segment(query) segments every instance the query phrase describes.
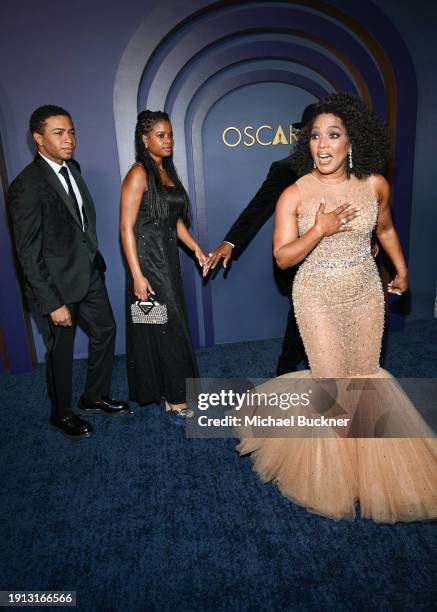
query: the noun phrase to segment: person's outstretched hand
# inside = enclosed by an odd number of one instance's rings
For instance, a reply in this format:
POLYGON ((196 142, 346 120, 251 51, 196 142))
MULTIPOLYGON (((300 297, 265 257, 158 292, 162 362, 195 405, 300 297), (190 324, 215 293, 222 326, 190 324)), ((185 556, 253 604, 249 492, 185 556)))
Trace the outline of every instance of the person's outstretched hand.
POLYGON ((203 252, 200 247, 197 247, 194 252, 195 255, 199 264, 202 268, 204 267, 206 263, 208 258, 206 256, 203 252))
POLYGON ((232 256, 232 252, 233 248, 231 244, 227 242, 223 242, 219 245, 209 254, 203 267, 203 276, 207 275, 210 269, 214 269, 222 258, 223 260, 223 267, 226 268, 232 256))

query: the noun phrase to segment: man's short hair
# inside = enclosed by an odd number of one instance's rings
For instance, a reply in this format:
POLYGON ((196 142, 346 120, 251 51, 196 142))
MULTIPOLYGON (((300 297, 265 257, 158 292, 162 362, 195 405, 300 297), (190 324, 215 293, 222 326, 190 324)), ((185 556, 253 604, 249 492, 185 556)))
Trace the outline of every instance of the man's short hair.
POLYGON ((54 105, 45 105, 38 108, 31 114, 29 122, 29 127, 31 134, 37 132, 41 134, 43 133, 46 121, 49 117, 56 116, 60 116, 58 115, 69 117, 71 120, 71 116, 68 111, 67 111, 61 107, 54 105))

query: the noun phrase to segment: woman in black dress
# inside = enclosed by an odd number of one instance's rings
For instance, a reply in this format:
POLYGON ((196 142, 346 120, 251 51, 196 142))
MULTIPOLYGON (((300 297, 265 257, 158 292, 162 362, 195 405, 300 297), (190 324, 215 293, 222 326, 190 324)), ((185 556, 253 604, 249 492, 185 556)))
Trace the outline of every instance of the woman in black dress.
POLYGON ((123 248, 130 271, 127 276, 127 355, 129 388, 130 398, 142 404, 165 402, 167 410, 173 410, 180 417, 192 416, 192 412, 186 408, 185 379, 199 377, 188 326, 178 252, 178 240, 182 241, 195 255, 201 267, 205 263, 206 257, 188 230, 191 214, 190 203, 186 192, 179 179, 172 160, 173 148, 172 127, 166 112, 145 110, 139 114, 135 134, 136 161, 127 174, 122 184, 120 229, 123 248), (137 299, 143 301, 147 300, 151 292, 157 301, 167 306, 168 320, 166 324, 135 324, 131 322, 130 305, 137 299))

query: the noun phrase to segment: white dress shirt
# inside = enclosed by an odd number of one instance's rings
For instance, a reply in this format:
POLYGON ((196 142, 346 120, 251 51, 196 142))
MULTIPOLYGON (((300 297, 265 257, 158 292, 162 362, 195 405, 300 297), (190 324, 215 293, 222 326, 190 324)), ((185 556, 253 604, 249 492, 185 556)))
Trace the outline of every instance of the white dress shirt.
POLYGON ((48 163, 55 173, 67 194, 69 193, 67 183, 64 177, 60 172, 62 167, 66 167, 67 169, 74 193, 78 202, 82 225, 82 229, 84 229, 83 208, 83 200, 76 182, 67 164, 64 161, 61 165, 49 159, 43 155, 39 152, 38 152, 41 157, 48 163))

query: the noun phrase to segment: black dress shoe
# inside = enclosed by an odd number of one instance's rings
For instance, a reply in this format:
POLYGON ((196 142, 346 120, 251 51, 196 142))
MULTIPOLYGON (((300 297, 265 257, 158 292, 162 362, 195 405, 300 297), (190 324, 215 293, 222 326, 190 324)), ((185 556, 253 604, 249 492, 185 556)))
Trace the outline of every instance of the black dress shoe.
POLYGON ((126 401, 112 399, 107 396, 103 396, 98 399, 92 399, 82 396, 79 401, 78 407, 80 415, 87 415, 102 414, 112 416, 116 416, 130 413, 129 406, 126 401))
POLYGON ((88 437, 92 434, 93 430, 90 424, 74 414, 70 414, 63 418, 51 417, 50 422, 51 427, 61 431, 63 434, 72 439, 80 439, 88 437))

